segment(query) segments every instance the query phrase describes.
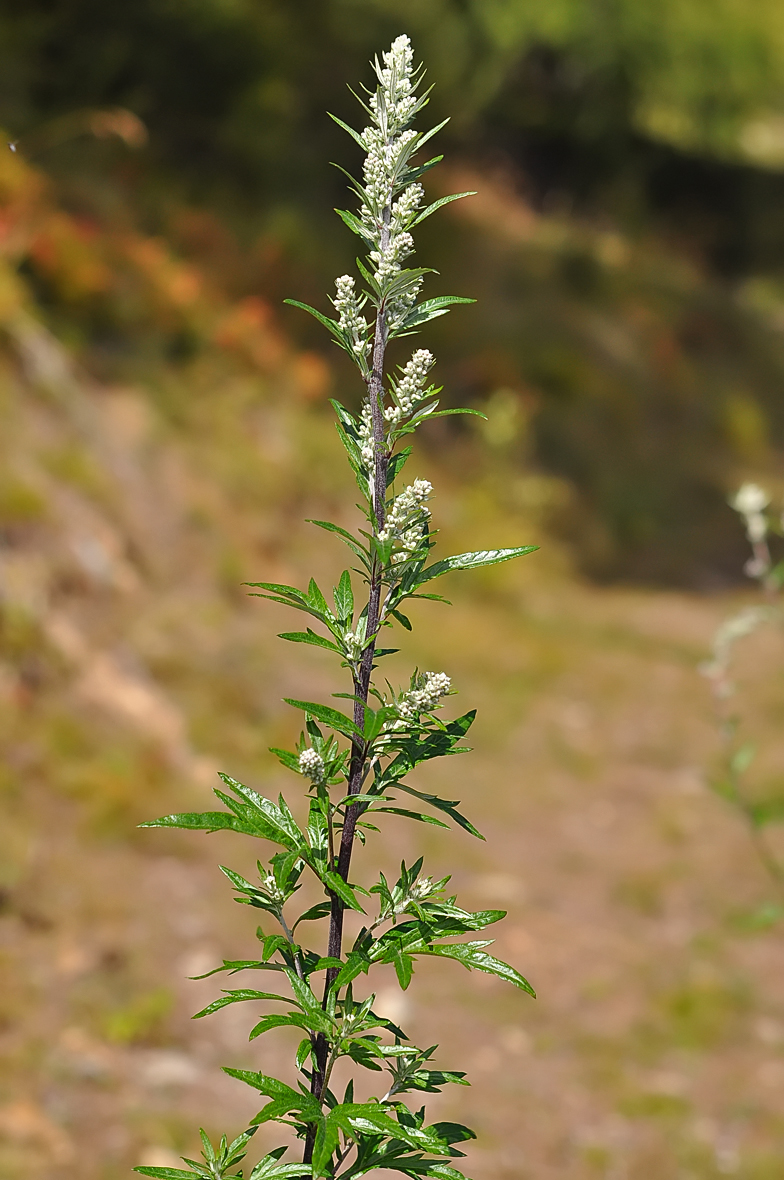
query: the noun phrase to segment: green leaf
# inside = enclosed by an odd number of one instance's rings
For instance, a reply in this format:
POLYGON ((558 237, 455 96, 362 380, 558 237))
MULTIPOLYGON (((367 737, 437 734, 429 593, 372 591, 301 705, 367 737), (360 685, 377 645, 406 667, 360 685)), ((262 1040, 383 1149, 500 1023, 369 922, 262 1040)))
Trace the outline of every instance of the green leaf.
POLYGON ((334 643, 320 636, 308 628, 306 632, 280 633, 278 637, 288 641, 308 644, 328 649, 342 655, 340 648, 334 643))
MULTIPOLYGON (((321 521, 312 519, 307 522, 340 536, 367 568, 369 565, 369 558, 366 550, 357 539, 352 536, 348 531, 330 522, 321 521)), ((361 471, 359 464, 357 464, 356 470, 361 471)), ((364 475, 363 476, 366 486, 367 481, 364 475)), ((344 439, 347 437, 344 432, 344 439)))
POLYGON ((305 1063, 312 1056, 313 1046, 311 1039, 308 1037, 301 1041, 296 1054, 296 1066, 301 1071, 305 1063))
POLYGON ((450 1145, 459 1142, 463 1142, 476 1139, 476 1133, 465 1125, 453 1122, 445 1121, 440 1121, 431 1125, 432 1129, 450 1145))
POLYGON ((234 974, 243 970, 266 970, 282 972, 283 968, 282 965, 269 963, 257 960, 224 960, 221 966, 212 969, 200 975, 195 976, 190 978, 197 979, 203 979, 224 971, 234 974))
POLYGON ((335 211, 349 229, 359 237, 370 247, 373 243, 373 239, 367 227, 352 213, 335 207, 335 211))
POLYGON ((279 1177, 303 1176, 313 1174, 309 1165, 295 1162, 283 1164, 278 1162, 280 1151, 266 1156, 255 1165, 250 1174, 249 1180, 275 1180, 279 1177))
POLYGON ((354 597, 352 589, 350 571, 344 570, 337 586, 334 590, 334 599, 337 617, 343 622, 349 623, 353 620, 354 606, 354 597))
POLYGON ((327 1123, 331 1122, 353 1137, 359 1134, 380 1134, 402 1140, 411 1146, 428 1150, 444 1148, 444 1141, 434 1133, 414 1127, 406 1126, 391 1117, 387 1109, 376 1103, 338 1104, 327 1116, 327 1123))
POLYGON ((373 807, 368 810, 374 813, 380 812, 393 814, 448 829, 448 825, 434 817, 421 813, 402 808, 391 806, 383 806, 381 807, 373 807))
MULTIPOLYGON (((280 1108, 281 1112, 295 1111, 300 1112, 307 1121, 317 1121, 321 1116, 321 1109, 317 1100, 310 1095, 294 1090, 286 1084, 259 1071, 252 1071, 223 1067, 223 1072, 253 1088, 272 1099, 275 1106, 280 1108)), ((261 1119, 257 1115, 253 1125, 260 1121, 269 1121, 269 1117, 277 1117, 277 1114, 261 1119)))
POLYGON ((263 590, 265 594, 250 594, 248 598, 268 598, 270 602, 278 602, 284 607, 291 607, 295 610, 305 611, 305 615, 311 615, 328 626, 333 620, 332 611, 328 608, 323 595, 317 586, 318 595, 303 595, 301 590, 295 590, 290 586, 277 586, 272 582, 243 582, 243 585, 251 586, 263 590))
POLYGON ((428 420, 444 416, 465 415, 469 415, 478 416, 487 421, 487 416, 481 412, 475 409, 466 407, 457 407, 448 409, 436 411, 427 415, 428 420))
POLYGON ((370 794, 358 793, 346 795, 339 799, 333 806, 338 807, 351 806, 356 804, 377 803, 380 797, 378 794, 370 794))
POLYGON ((413 973, 413 960, 411 956, 402 951, 398 951, 393 960, 396 973, 401 989, 405 991, 409 986, 413 973))
POLYGON ((396 716, 396 711, 391 707, 387 706, 383 706, 377 710, 373 710, 368 704, 365 708, 364 729, 363 734, 365 743, 369 746, 381 732, 387 721, 396 716))
POLYGON ((394 454, 390 458, 387 470, 387 489, 391 486, 399 475, 412 452, 413 448, 409 446, 394 454))
POLYGON ((428 217, 444 206, 452 202, 465 197, 478 194, 474 191, 467 191, 460 193, 451 195, 441 198, 434 202, 421 212, 411 224, 411 228, 419 224, 428 217))
POLYGON ((331 905, 329 901, 324 901, 318 903, 303 913, 294 924, 292 928, 292 933, 301 922, 319 920, 329 915, 331 910, 331 905))
POLYGON ((442 560, 425 569, 419 576, 418 581, 420 585, 427 581, 453 571, 478 568, 496 564, 531 553, 537 550, 538 546, 530 545, 521 547, 471 552, 456 555, 442 560))
POLYGON ((424 133, 418 134, 415 142, 417 146, 411 151, 417 151, 447 125, 450 120, 449 116, 424 133))
POLYGON ((295 772, 300 773, 298 756, 294 752, 271 747, 270 752, 276 755, 282 764, 295 772))
MULTIPOLYGON (((254 834, 271 840, 293 851, 300 851, 306 848, 305 838, 281 796, 277 805, 226 774, 219 772, 220 779, 246 804, 243 813, 255 827, 254 834)), ((221 797, 229 801, 221 792, 215 792, 221 797)))
POLYGON ((191 1170, 187 1170, 165 1167, 137 1166, 132 1170, 146 1176, 157 1178, 157 1180, 193 1180, 194 1176, 199 1174, 191 1170))
POLYGON ((339 970, 343 965, 342 961, 338 958, 330 956, 326 956, 316 960, 316 962, 309 967, 310 973, 314 973, 330 969, 339 970))
POLYGON ((189 830, 202 830, 210 832, 221 830, 231 830, 246 834, 256 834, 234 814, 223 812, 207 812, 205 813, 191 813, 171 814, 152 821, 148 821, 138 826, 142 828, 179 828, 189 830))
POLYGON ((252 1028, 248 1039, 253 1040, 274 1028, 281 1027, 295 1027, 318 1033, 331 1034, 334 1030, 333 1022, 323 1013, 299 1013, 291 1012, 284 1015, 274 1014, 266 1016, 252 1028))
POLYGON ((247 989, 236 989, 228 992, 194 1015, 191 1019, 199 1019, 212 1014, 219 1010, 235 1003, 256 1000, 275 1000, 290 1004, 294 1001, 290 998, 274 993, 269 993, 247 989))
POLYGON ((263 589, 271 593, 281 597, 291 598, 299 603, 304 603, 306 600, 306 595, 297 588, 282 584, 259 582, 246 582, 242 585, 263 589))
POLYGON ((311 578, 309 584, 307 595, 308 601, 315 611, 327 618, 331 618, 332 614, 325 597, 315 581, 315 579, 311 578))
POLYGON ((420 165, 407 171, 405 179, 407 184, 411 183, 417 180, 428 171, 434 167, 443 160, 443 153, 420 165))
POLYGON ((353 910, 363 913, 365 912, 358 900, 352 887, 345 882, 339 874, 331 870, 319 872, 320 878, 329 889, 338 896, 345 906, 353 910))
POLYGON ((319 1122, 317 1129, 314 1145, 312 1165, 314 1179, 328 1173, 331 1159, 339 1143, 340 1129, 340 1124, 331 1118, 332 1111, 329 1116, 319 1122))
POLYGON ((469 970, 479 970, 496 976, 512 983, 535 998, 536 994, 530 983, 522 975, 509 965, 487 953, 482 949, 487 943, 465 943, 463 944, 434 944, 426 951, 416 952, 442 957, 451 958, 461 963, 469 970))
POLYGON ((316 319, 335 337, 341 342, 343 341, 342 333, 336 321, 331 319, 311 306, 294 299, 288 298, 283 301, 284 303, 298 308, 305 311, 316 319))
POLYGON ((336 429, 347 456, 361 494, 367 499, 369 495, 368 473, 365 469, 357 446, 349 437, 339 422, 336 424, 336 429))
POLYGON ((323 1016, 321 1001, 314 994, 308 983, 299 978, 295 971, 287 968, 286 973, 299 1006, 305 1011, 323 1016))
POLYGON ((414 307, 396 331, 395 335, 420 327, 431 320, 447 313, 454 305, 475 303, 475 299, 453 296, 443 296, 424 301, 414 307))
POLYGON ((294 699, 284 698, 285 702, 295 708, 300 709, 309 714, 319 721, 347 737, 351 739, 355 737, 362 737, 361 731, 357 728, 352 720, 342 713, 328 706, 311 702, 299 701, 294 699))
POLYGON ((330 112, 327 112, 331 119, 354 139, 365 152, 367 150, 361 135, 354 129, 330 112))

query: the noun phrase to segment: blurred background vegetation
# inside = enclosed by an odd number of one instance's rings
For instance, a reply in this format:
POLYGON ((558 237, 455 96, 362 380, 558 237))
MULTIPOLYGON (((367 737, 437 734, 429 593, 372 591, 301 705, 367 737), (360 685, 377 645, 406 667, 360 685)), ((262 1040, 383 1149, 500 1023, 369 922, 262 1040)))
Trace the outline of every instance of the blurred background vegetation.
MULTIPOLYGON (((445 544, 464 548, 539 540, 543 550, 520 566, 455 586, 453 615, 424 614, 408 653, 422 666, 445 667, 480 712, 473 769, 463 768, 460 789, 470 815, 485 801, 486 851, 462 844, 461 897, 511 910, 501 951, 532 977, 543 998, 524 1010, 483 983, 424 972, 405 1018, 415 1034, 469 1047, 476 1088, 445 1113, 479 1124, 484 1139, 471 1161, 479 1180, 712 1180, 722 1175, 778 1180, 784 1159, 782 941, 749 921, 769 889, 735 826, 700 784, 719 747, 696 667, 738 586, 746 545, 725 496, 747 477, 784 492, 784 22, 775 0, 297 0, 0 0, 0 123, 13 150, 0 151, 0 794, 4 845, 0 875, 1 1176, 111 1180, 139 1161, 174 1165, 201 1117, 212 1131, 237 1130, 237 1096, 216 1067, 254 1059, 229 1017, 191 1027, 187 1018, 214 989, 182 980, 240 952, 248 923, 233 913, 212 865, 238 853, 214 841, 135 833, 133 824, 183 804, 203 806, 217 766, 276 791, 279 773, 266 748, 288 742, 293 722, 279 702, 315 674, 320 692, 336 690, 319 663, 277 649, 277 616, 243 596, 241 581, 336 576, 339 557, 301 523, 303 517, 352 517, 352 498, 325 405, 330 392, 357 404, 354 377, 307 319, 281 306, 289 294, 324 308, 335 276, 352 267, 352 241, 330 208, 346 201, 344 177, 327 162, 357 168, 357 150, 324 113, 359 120, 345 82, 369 81, 368 58, 405 30, 428 67, 433 122, 450 114, 431 191, 479 190, 421 229, 419 259, 438 268, 428 291, 472 295, 479 303, 436 322, 429 337, 449 402, 474 404, 489 415, 479 429, 453 418, 425 431, 415 463, 436 485, 445 544)), ((766 797, 781 789, 780 647, 769 638, 752 650, 745 672, 762 674, 747 707, 766 797)), ((394 827, 383 856, 411 855, 411 834, 394 827)), ((427 837, 433 872, 455 852, 427 837)))
MULTIPOLYGON (((451 164, 493 178, 511 203, 529 210, 528 224, 507 225, 500 210, 476 208, 431 229, 420 249, 439 252, 444 280, 481 298, 475 315, 445 322, 440 338, 449 397, 480 401, 503 387, 520 403, 512 449, 517 460, 566 480, 572 496, 562 522, 592 576, 709 585, 726 580, 739 566, 723 497, 740 472, 770 467, 781 444, 781 279, 784 263, 784 33, 775 0, 661 0, 645 7, 628 0, 556 0, 542 7, 522 0, 301 0, 179 0, 134 0, 124 5, 6 0, 0 7, 0 117, 32 161, 56 180, 59 204, 81 223, 161 235, 177 255, 205 266, 231 299, 264 292, 274 306, 293 289, 316 302, 350 260, 350 244, 329 210, 345 198, 344 180, 326 161, 356 166, 355 151, 324 113, 359 116, 345 80, 364 77, 367 59, 403 25, 414 37, 435 85, 432 118, 452 116, 441 142, 451 164), (89 135, 89 112, 121 107, 140 117, 150 137, 133 151, 115 135, 89 135)), ((150 324, 98 293, 68 290, 30 254, 20 262, 40 304, 68 330, 86 362, 114 375, 150 361, 150 324)), ((199 348, 198 332, 154 332, 160 355, 185 361, 199 348)), ((324 345, 307 325, 285 318, 286 329, 313 348, 324 345)))

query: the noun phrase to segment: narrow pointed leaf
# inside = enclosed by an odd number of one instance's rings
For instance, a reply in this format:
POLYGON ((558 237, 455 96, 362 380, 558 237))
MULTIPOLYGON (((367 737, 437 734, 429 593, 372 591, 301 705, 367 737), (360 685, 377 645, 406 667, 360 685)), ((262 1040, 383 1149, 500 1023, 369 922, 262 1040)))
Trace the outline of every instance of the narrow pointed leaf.
POLYGON ((471 552, 456 555, 437 562, 424 570, 419 576, 419 584, 453 571, 478 568, 492 565, 507 561, 528 554, 537 550, 538 546, 531 545, 519 547, 471 552))
POLYGON ((366 150, 365 144, 361 134, 330 112, 327 112, 330 118, 353 138, 363 150, 366 150))
POLYGON ((339 654, 342 654, 339 647, 334 643, 319 635, 308 628, 307 632, 280 633, 277 637, 292 642, 308 644, 327 649, 339 654))
POLYGON ((509 965, 482 950, 483 944, 467 943, 469 944, 434 944, 427 951, 417 952, 442 957, 451 958, 461 963, 469 970, 478 970, 495 975, 512 983, 535 998, 536 994, 532 986, 522 975, 509 965))
POLYGON ((294 699, 284 698, 285 702, 295 708, 302 710, 348 738, 361 737, 361 733, 352 720, 342 713, 328 706, 312 702, 299 701, 294 699))
POLYGON ((468 196, 477 195, 476 191, 468 191, 451 195, 438 199, 421 212, 411 224, 411 228, 419 224, 442 207, 452 202, 468 196))
POLYGON ((152 821, 148 821, 139 825, 143 828, 179 828, 189 830, 201 830, 209 832, 221 830, 231 830, 246 834, 255 834, 250 827, 234 814, 223 812, 208 812, 204 813, 191 813, 171 814, 152 821))
POLYGON ((273 993, 262 992, 249 989, 239 989, 225 994, 194 1015, 191 1019, 199 1019, 212 1014, 219 1010, 235 1003, 256 1000, 275 1000, 290 1004, 294 1002, 292 998, 273 993))

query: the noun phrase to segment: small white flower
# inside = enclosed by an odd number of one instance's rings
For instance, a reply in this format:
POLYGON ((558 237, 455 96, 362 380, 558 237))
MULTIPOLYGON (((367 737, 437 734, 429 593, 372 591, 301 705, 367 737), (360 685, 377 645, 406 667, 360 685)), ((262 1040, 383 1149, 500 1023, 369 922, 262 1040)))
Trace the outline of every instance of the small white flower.
POLYGON ((771 497, 762 487, 748 481, 742 485, 730 502, 731 506, 741 515, 745 517, 751 516, 761 513, 771 503, 771 497))
POLYGON ((384 528, 379 531, 378 537, 381 542, 392 541, 395 551, 392 556, 393 563, 404 561, 417 550, 423 538, 430 511, 426 506, 426 501, 432 493, 432 486, 428 480, 417 480, 394 499, 386 518, 384 528))
POLYGON ((336 294, 332 302, 339 315, 338 323, 340 328, 349 335, 354 352, 363 357, 370 349, 369 326, 361 312, 362 303, 356 295, 354 279, 347 274, 336 278, 336 294))
POLYGON ((401 232, 390 237, 389 243, 384 249, 371 251, 370 258, 376 265, 376 278, 379 284, 383 285, 400 272, 402 262, 415 250, 412 235, 407 232, 401 232))
POLYGON ((281 891, 273 874, 268 872, 262 882, 262 888, 272 902, 279 904, 285 901, 285 893, 281 891))
POLYGON ((433 887, 433 882, 431 877, 423 877, 414 882, 409 892, 409 897, 413 900, 419 901, 428 897, 432 891, 433 887))
POLYGON ((325 778, 325 766, 322 756, 315 750, 311 748, 306 748, 299 754, 299 769, 303 776, 310 779, 315 785, 322 785, 325 778))
POLYGON ((413 354, 411 358, 403 368, 400 379, 393 388, 393 394, 404 415, 410 414, 417 403, 424 395, 424 384, 429 372, 436 360, 428 349, 418 349, 413 354))
POLYGON ((439 701, 451 691, 451 678, 443 673, 425 672, 418 677, 413 687, 401 697, 397 704, 397 710, 400 716, 407 720, 413 720, 422 713, 433 711, 439 701))
MULTIPOLYGON (((767 572, 769 567, 767 562, 761 558, 753 557, 748 559, 743 568, 745 574, 751 578, 762 578, 767 572)), ((762 540, 765 534, 758 538, 750 538, 762 540)))
POLYGON ((375 441, 373 437, 372 409, 367 400, 362 407, 359 431, 360 441, 360 451, 363 462, 368 470, 372 467, 375 455, 375 441))
POLYGON ((390 223, 393 234, 403 229, 422 203, 424 196, 424 190, 421 184, 415 183, 406 187, 392 206, 390 223))
POLYGON ((344 637, 344 641, 349 659, 354 661, 360 659, 364 646, 364 641, 363 637, 350 630, 344 637))

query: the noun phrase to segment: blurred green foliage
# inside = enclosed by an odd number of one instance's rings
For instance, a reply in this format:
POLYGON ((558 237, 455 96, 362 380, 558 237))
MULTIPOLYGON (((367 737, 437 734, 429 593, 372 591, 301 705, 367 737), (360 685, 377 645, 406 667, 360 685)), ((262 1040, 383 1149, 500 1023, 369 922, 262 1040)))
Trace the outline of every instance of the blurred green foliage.
MULTIPOLYGON (((608 0, 600 5, 576 0, 429 0, 133 0, 114 6, 93 0, 0 0, 0 118, 26 158, 55 177, 60 203, 80 223, 157 235, 140 248, 54 228, 19 261, 40 307, 58 333, 101 378, 142 377, 166 393, 160 365, 186 366, 203 345, 204 324, 191 312, 183 261, 199 267, 230 301, 263 294, 275 306, 291 291, 320 306, 333 277, 352 263, 343 226, 323 210, 344 200, 344 179, 327 161, 354 168, 358 161, 323 109, 352 120, 356 108, 343 79, 367 76, 367 58, 403 29, 429 64, 434 118, 452 113, 441 144, 450 160, 474 171, 472 188, 507 183, 507 203, 477 216, 459 212, 424 235, 444 277, 431 282, 480 297, 478 311, 438 328, 447 397, 485 402, 501 388, 509 393, 490 446, 514 466, 533 466, 564 479, 573 493, 553 516, 591 575, 710 584, 732 577, 741 561, 724 495, 739 478, 772 470, 784 441, 781 409, 784 236, 784 31, 775 0, 608 0), (142 118, 150 140, 133 152, 116 137, 86 134, 76 115, 119 106, 142 118), (515 206, 536 220, 530 233, 510 231, 515 206)), ((308 326, 284 315, 283 326, 310 349, 324 347, 308 326)))
POLYGON ((587 5, 580 0, 554 0, 546 6, 527 0, 433 0, 425 6, 406 0, 266 0, 135 0, 119 6, 92 0, 4 0, 0 8, 3 117, 17 134, 81 106, 123 105, 137 112, 151 128, 153 157, 175 171, 185 170, 200 191, 229 192, 252 208, 275 199, 307 199, 314 176, 321 177, 325 155, 336 155, 338 139, 322 111, 326 105, 340 115, 351 109, 342 78, 361 75, 365 62, 390 35, 406 27, 439 84, 433 98, 437 116, 447 109, 453 114, 452 142, 479 144, 489 135, 531 133, 532 141, 581 155, 573 181, 579 185, 640 136, 681 151, 729 161, 781 165, 784 161, 784 39, 776 0, 661 0, 642 6, 630 0, 587 5))

